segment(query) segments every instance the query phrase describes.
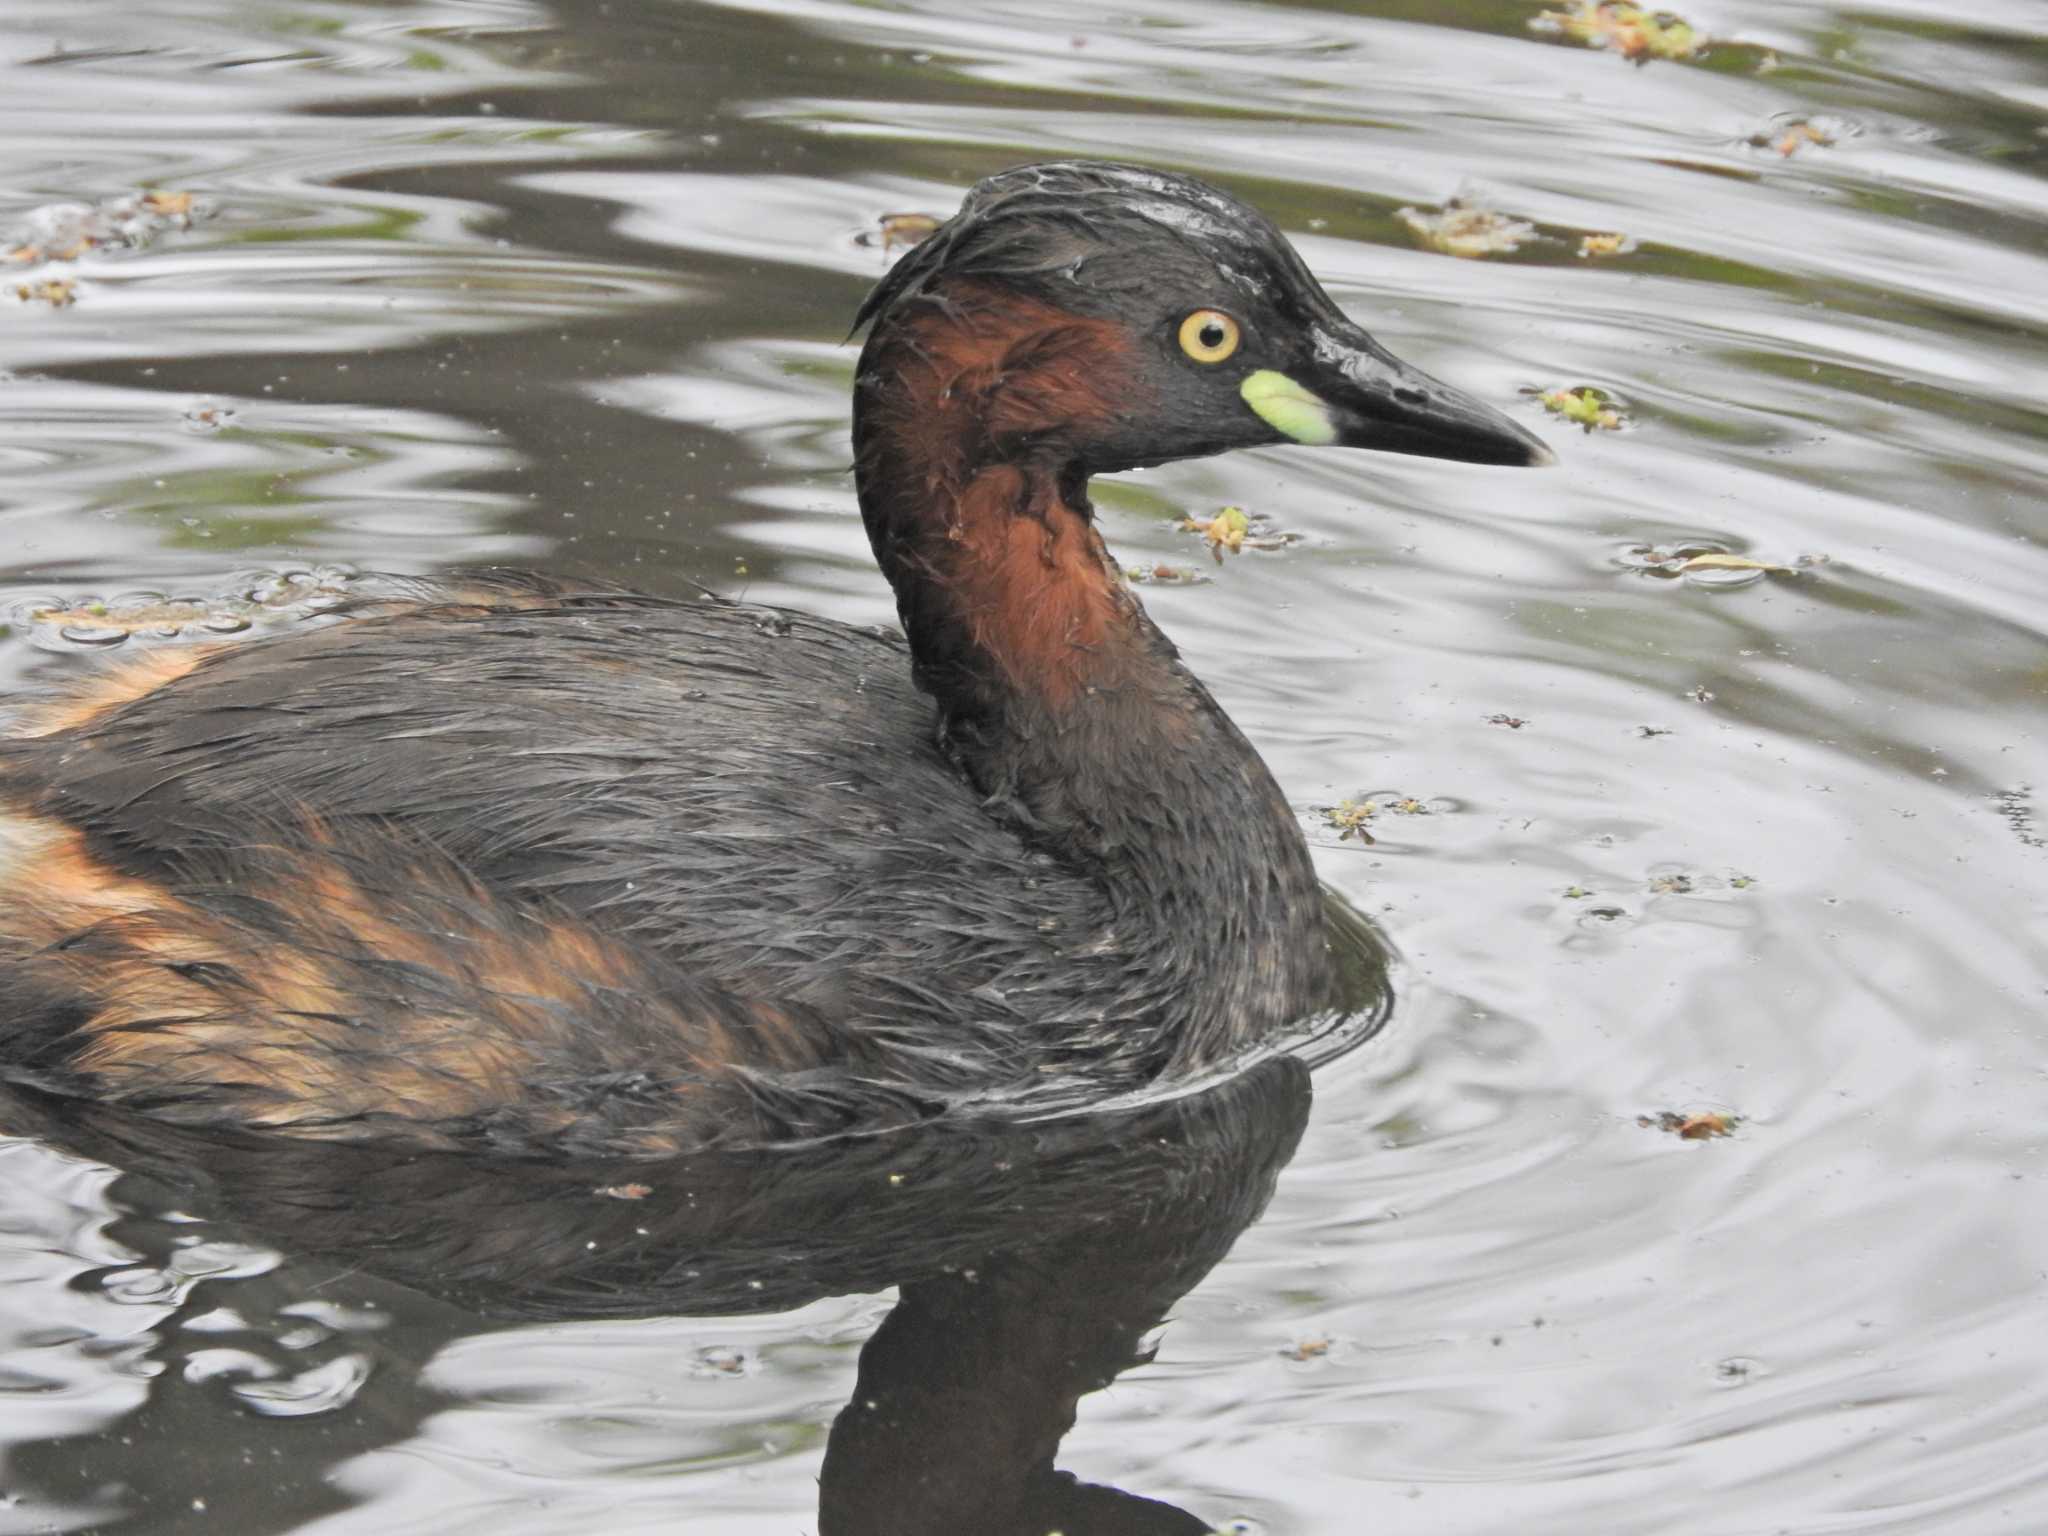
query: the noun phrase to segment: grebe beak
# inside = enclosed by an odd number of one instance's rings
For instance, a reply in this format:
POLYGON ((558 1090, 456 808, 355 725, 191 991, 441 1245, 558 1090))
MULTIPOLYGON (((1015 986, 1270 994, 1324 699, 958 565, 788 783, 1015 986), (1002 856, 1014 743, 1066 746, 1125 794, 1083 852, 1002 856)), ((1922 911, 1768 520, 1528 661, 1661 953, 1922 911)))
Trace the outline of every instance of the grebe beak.
POLYGON ((1399 360, 1361 329, 1346 322, 1340 327, 1319 325, 1314 329, 1312 361, 1295 371, 1260 370, 1245 378, 1240 391, 1247 404, 1278 432, 1300 443, 1346 446, 1490 465, 1541 466, 1555 464, 1556 456, 1539 438, 1495 409, 1399 360))

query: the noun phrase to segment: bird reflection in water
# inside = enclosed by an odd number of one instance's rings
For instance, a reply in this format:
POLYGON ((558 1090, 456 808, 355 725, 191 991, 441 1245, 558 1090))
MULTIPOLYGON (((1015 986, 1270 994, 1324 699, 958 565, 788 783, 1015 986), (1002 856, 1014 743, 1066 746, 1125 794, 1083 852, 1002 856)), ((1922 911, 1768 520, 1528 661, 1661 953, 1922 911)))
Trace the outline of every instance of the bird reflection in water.
POLYGON ((132 1513, 94 1528, 283 1530, 320 1511, 287 1491, 300 1477, 314 1505, 338 1461, 409 1438, 428 1415, 451 1404, 413 1379, 435 1345, 498 1322, 778 1312, 827 1296, 900 1287, 900 1300, 861 1352, 858 1383, 832 1428, 822 1471, 818 1528, 823 1536, 977 1532, 989 1536, 1202 1534, 1210 1522, 1133 1492, 1083 1483, 1054 1466, 1080 1399, 1144 1357, 1142 1340, 1260 1213, 1297 1142, 1311 1101, 1307 1066, 1278 1055, 1214 1086, 1169 1100, 1029 1121, 962 1120, 770 1151, 721 1150, 661 1161, 527 1162, 185 1130, 118 1112, 9 1090, 0 1099, 0 1127, 123 1170, 111 1193, 132 1215, 113 1234, 168 1270, 195 1232, 271 1245, 290 1259, 261 1277, 193 1285, 146 1344, 161 1368, 142 1401, 116 1424, 14 1448, 9 1477, 24 1506, 70 1505, 93 1489, 132 1513), (440 1331, 421 1352, 418 1330, 383 1343, 377 1371, 351 1402, 321 1418, 322 1436, 266 1449, 246 1438, 193 1435, 194 1389, 175 1357, 195 1346, 180 1324, 226 1306, 249 1314, 252 1290, 282 1306, 295 1294, 358 1297, 380 1282, 439 1299, 440 1331))

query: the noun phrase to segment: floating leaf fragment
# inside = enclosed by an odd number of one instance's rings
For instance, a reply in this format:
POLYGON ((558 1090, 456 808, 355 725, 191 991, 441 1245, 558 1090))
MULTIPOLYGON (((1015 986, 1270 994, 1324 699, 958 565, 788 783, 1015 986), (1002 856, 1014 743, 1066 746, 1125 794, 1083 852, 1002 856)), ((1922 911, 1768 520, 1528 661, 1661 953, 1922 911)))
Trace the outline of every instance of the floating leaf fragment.
POLYGON ((1592 386, 1560 387, 1537 392, 1537 398, 1546 409, 1581 427, 1589 433, 1595 430, 1620 430, 1625 420, 1606 392, 1592 386))
POLYGON ((877 219, 873 230, 863 231, 855 237, 855 243, 867 246, 879 246, 885 257, 898 248, 908 249, 920 243, 939 228, 943 220, 935 216, 919 212, 882 213, 877 219))
POLYGON ((1528 720, 1503 713, 1496 713, 1486 717, 1486 723, 1502 726, 1512 730, 1518 730, 1529 724, 1528 720))
POLYGON ((1650 881, 1649 888, 1652 894, 1692 894, 1695 889, 1693 876, 1681 872, 1657 876, 1650 881))
POLYGON ((1164 562, 1158 562, 1148 566, 1133 566, 1126 569, 1127 579, 1136 584, 1193 585, 1207 583, 1211 578, 1197 569, 1164 562))
POLYGON ((1791 566, 1733 552, 1717 542, 1698 540, 1669 545, 1635 544, 1624 547, 1614 558, 1617 564, 1645 575, 1688 579, 1692 585, 1720 588, 1734 588, 1749 585, 1769 575, 1801 576, 1806 568, 1798 562, 1791 566))
POLYGON ((1731 571, 1753 571, 1769 573, 1796 574, 1795 568, 1725 552, 1707 551, 1692 555, 1684 560, 1678 569, 1683 573, 1708 570, 1731 571))
POLYGON ((1472 203, 1461 197, 1453 197, 1438 211, 1431 212, 1403 206, 1395 215, 1424 246, 1459 258, 1474 259, 1515 252, 1524 242, 1537 237, 1536 226, 1472 203))
POLYGON ((76 282, 69 278, 55 278, 15 285, 13 292, 22 302, 42 302, 53 308, 71 307, 76 301, 76 282))
POLYGON ((1426 803, 1413 797, 1406 797, 1393 802, 1389 808, 1404 815, 1431 815, 1431 807, 1426 803))
POLYGON ((1577 255, 1582 258, 1603 258, 1629 254, 1637 248, 1637 242, 1634 237, 1619 233, 1588 233, 1581 237, 1577 255))
POLYGON ((1339 832, 1341 841, 1356 838, 1363 843, 1372 844, 1376 841, 1367 829, 1367 824, 1380 808, 1371 799, 1356 801, 1348 799, 1336 806, 1325 810, 1324 815, 1330 826, 1339 832))
POLYGON ((1729 883, 1731 887, 1738 890, 1748 889, 1757 883, 1755 877, 1745 874, 1738 873, 1730 876, 1729 883))
POLYGON ((1837 136, 1833 131, 1809 119, 1796 119, 1750 135, 1747 141, 1752 147, 1773 149, 1782 157, 1788 158, 1809 145, 1829 148, 1835 144, 1837 136))
POLYGON ((1268 515, 1262 512, 1248 514, 1240 507, 1226 506, 1210 519, 1191 516, 1179 520, 1175 526, 1181 531, 1200 534, 1207 539, 1212 557, 1220 565, 1225 550, 1235 555, 1245 549, 1270 550, 1282 548, 1297 541, 1299 535, 1276 528, 1268 515))
POLYGON ((1696 57, 1707 44, 1707 37, 1674 13, 1649 10, 1623 0, 1572 0, 1566 10, 1546 10, 1530 21, 1531 29, 1564 37, 1571 41, 1608 50, 1639 64, 1651 59, 1688 60, 1696 57))
POLYGON ((1206 522, 1191 516, 1182 520, 1178 526, 1184 531, 1201 533, 1207 540, 1218 564, 1225 549, 1234 554, 1241 552, 1251 527, 1250 519, 1242 509, 1234 506, 1227 506, 1206 522))
POLYGON ((1333 1347, 1333 1341, 1325 1336, 1300 1340, 1279 1352, 1283 1358, 1304 1363, 1326 1357, 1333 1347))
POLYGON ((73 203, 48 204, 31 212, 18 232, 0 241, 0 259, 18 265, 74 260, 96 249, 141 249, 169 228, 188 228, 203 211, 193 193, 154 190, 111 199, 96 205, 73 203))
POLYGON ((1719 1111, 1700 1111, 1683 1114, 1667 1110, 1653 1115, 1638 1115, 1638 1126, 1660 1130, 1686 1140, 1703 1140, 1729 1136, 1742 1122, 1739 1116, 1719 1111))
POLYGON ((652 1191, 650 1186, 642 1183, 626 1183, 597 1187, 594 1193, 602 1197, 621 1200, 634 1201, 645 1199, 652 1191))

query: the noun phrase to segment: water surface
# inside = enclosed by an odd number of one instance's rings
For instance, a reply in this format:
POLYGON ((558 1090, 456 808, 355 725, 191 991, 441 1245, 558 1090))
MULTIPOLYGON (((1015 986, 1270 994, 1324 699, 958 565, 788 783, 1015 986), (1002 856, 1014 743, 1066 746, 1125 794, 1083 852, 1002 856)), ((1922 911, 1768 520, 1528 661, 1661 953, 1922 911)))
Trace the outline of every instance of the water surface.
MULTIPOLYGON (((1400 951, 1393 1023, 1316 1079, 1314 1115, 1265 1215, 1173 1309, 1154 1358, 1083 1401, 1060 1465, 1216 1522, 1267 1533, 2009 1533, 2048 1527, 2047 1053, 2048 795, 2048 514, 2048 15, 2031 3, 1721 3, 1692 17, 1723 41, 1696 62, 1636 64, 1531 31, 1539 3, 1021 4, 998 16, 935 4, 466 0, 252 4, 0 4, 0 251, 48 205, 192 191, 191 227, 0 274, 0 689, 63 677, 92 659, 28 612, 57 596, 285 594, 277 573, 516 560, 681 593, 697 582, 863 622, 890 619, 846 476, 847 320, 886 258, 861 237, 884 212, 948 212, 975 177, 1035 155, 1119 154, 1212 176, 1273 213, 1347 308, 1397 352, 1543 430, 1563 462, 1543 475, 1337 453, 1271 450, 1100 484, 1105 530, 1127 563, 1208 578, 1148 584, 1144 599, 1268 759, 1320 844, 1321 871, 1400 951), (1418 247, 1398 214, 1463 194, 1536 226, 1518 252, 1465 261, 1418 247), (1299 537, 1215 563, 1177 520, 1232 503, 1299 537), (1523 393, 1571 384, 1609 391, 1626 427, 1581 433, 1523 393), (1653 559, 1690 549, 1746 555, 1787 572, 1670 576, 1653 559), (1731 1138, 1686 1142, 1638 1121, 1667 1110, 1738 1116, 1731 1138), (1371 843, 1339 836, 1322 811, 1372 798, 1371 843), (1626 255, 1577 254, 1600 231, 1633 238, 1626 255), (68 277, 68 307, 13 291, 68 277)), ((889 1295, 828 1296, 769 1314, 506 1324, 192 1216, 176 1186, 26 1137, 0 1148, 0 1530, 502 1532, 814 1530, 826 1437, 889 1295)))

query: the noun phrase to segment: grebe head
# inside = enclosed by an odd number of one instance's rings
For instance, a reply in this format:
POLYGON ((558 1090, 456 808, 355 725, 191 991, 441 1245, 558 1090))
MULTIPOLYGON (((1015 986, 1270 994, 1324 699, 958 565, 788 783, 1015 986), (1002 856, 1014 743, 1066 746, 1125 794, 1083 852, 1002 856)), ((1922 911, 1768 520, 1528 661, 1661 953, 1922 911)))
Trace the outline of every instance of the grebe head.
MULTIPOLYGON (((890 345, 899 331, 911 333, 910 353, 952 371, 977 402, 981 462, 1052 457, 1090 474, 1275 443, 1334 444, 1488 464, 1535 465, 1553 461, 1541 441, 1497 411, 1397 360, 1337 307, 1275 225, 1244 202, 1193 178, 1131 165, 1075 161, 1023 166, 989 177, 973 188, 958 214, 905 257, 871 293, 856 323, 875 325, 863 366, 865 388, 882 385, 874 369, 903 363, 890 345)), ((942 376, 934 395, 950 403, 958 391, 942 376)))

